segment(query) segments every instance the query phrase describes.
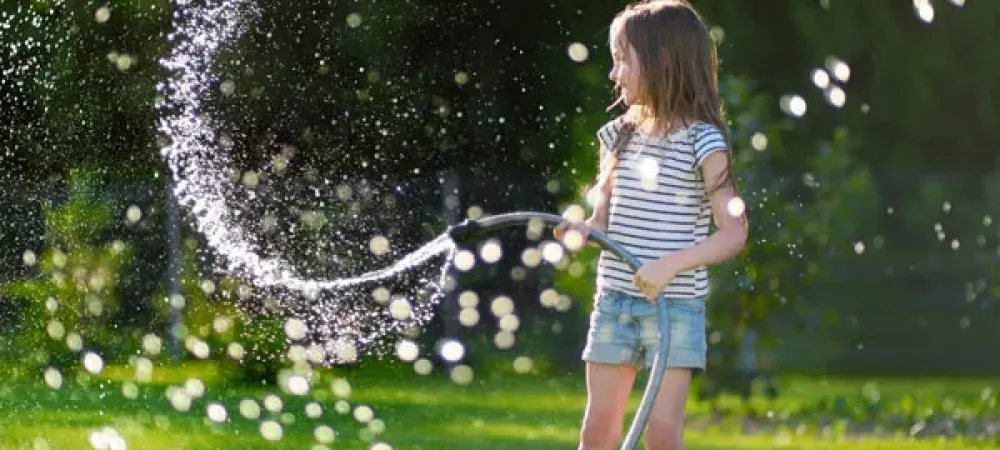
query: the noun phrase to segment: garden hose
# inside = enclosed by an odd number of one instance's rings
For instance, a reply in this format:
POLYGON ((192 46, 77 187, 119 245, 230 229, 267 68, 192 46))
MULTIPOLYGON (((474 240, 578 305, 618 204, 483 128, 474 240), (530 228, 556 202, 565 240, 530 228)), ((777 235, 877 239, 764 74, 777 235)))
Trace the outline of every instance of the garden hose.
MULTIPOLYGON (((668 313, 668 306, 662 293, 657 305, 660 329, 660 346, 655 357, 649 380, 635 416, 621 447, 622 450, 634 450, 648 421, 650 412, 657 396, 664 373, 670 333, 668 313)), ((563 218, 554 214, 531 212, 514 212, 473 219, 469 219, 449 228, 448 233, 452 240, 457 244, 475 242, 489 232, 535 221, 554 226, 564 222, 563 218)), ((627 263, 634 270, 638 270, 642 263, 616 242, 600 231, 593 230, 589 234, 588 238, 627 263)))

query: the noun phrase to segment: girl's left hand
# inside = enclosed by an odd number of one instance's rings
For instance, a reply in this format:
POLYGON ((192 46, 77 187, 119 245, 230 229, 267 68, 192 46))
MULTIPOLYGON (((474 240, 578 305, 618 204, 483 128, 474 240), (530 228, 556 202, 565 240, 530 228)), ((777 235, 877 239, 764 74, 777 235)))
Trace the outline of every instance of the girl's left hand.
POLYGON ((643 294, 650 302, 655 302, 663 288, 675 277, 676 273, 663 260, 655 260, 646 263, 637 271, 633 279, 633 283, 643 294))

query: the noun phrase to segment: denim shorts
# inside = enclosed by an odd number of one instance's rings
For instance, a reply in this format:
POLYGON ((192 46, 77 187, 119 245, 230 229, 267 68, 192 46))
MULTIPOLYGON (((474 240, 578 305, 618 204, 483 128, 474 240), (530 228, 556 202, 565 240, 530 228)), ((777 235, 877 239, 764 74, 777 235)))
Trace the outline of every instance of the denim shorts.
MULTIPOLYGON (((596 296, 594 311, 591 315, 587 340, 582 357, 585 362, 632 365, 638 369, 652 367, 660 342, 659 323, 657 305, 644 298, 613 290, 605 290, 596 296)), ((670 330, 666 368, 691 368, 695 376, 703 373, 706 367, 707 353, 705 310, 705 297, 691 298, 667 298, 670 330)))

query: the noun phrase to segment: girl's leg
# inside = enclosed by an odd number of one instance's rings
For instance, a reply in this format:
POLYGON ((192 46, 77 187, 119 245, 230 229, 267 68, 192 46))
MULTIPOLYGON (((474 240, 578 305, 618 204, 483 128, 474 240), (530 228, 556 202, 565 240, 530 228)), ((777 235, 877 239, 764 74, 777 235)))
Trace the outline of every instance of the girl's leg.
POLYGON ((608 364, 587 362, 586 367, 586 380, 588 399, 582 426, 579 450, 616 450, 622 435, 624 415, 636 375, 635 367, 625 364, 608 364))
POLYGON ((691 370, 668 368, 665 372, 658 395, 651 411, 645 433, 646 450, 683 450, 683 441, 684 411, 688 395, 691 378, 691 370))
MULTIPOLYGON (((670 332, 667 343, 668 347, 667 367, 662 380, 657 398, 652 408, 644 436, 647 450, 683 450, 683 431, 685 416, 684 412, 694 371, 702 372, 706 365, 705 307, 703 299, 679 300, 661 299, 667 301, 670 332)), ((652 309, 640 319, 647 366, 652 366, 654 357, 662 342, 659 335, 659 322, 654 314, 656 309, 652 309)))

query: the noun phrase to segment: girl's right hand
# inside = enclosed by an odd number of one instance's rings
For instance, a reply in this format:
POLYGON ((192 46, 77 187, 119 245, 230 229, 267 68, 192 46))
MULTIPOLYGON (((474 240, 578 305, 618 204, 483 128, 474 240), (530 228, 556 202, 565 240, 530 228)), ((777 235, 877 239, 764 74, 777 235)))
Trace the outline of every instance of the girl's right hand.
POLYGON ((604 231, 606 227, 591 217, 581 223, 575 223, 564 221, 554 228, 553 234, 556 239, 563 242, 566 247, 572 250, 577 250, 583 247, 588 241, 589 233, 593 230, 604 231))

